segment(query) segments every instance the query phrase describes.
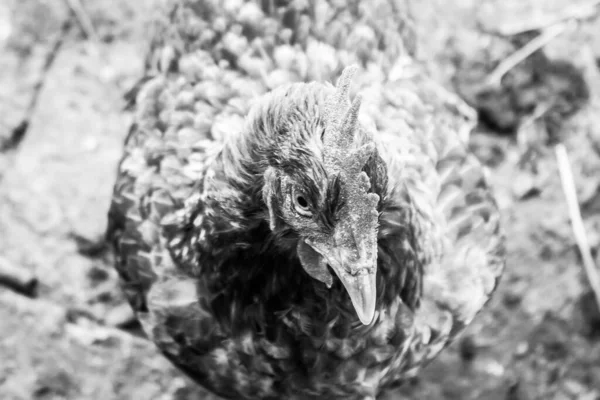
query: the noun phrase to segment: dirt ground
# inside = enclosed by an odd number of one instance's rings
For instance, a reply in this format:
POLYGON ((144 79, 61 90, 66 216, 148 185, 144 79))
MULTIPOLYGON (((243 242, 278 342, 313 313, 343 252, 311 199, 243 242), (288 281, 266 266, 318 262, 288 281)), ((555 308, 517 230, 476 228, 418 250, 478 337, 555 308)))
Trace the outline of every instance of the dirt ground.
MULTIPOLYGON (((0 399, 213 399, 182 376, 138 332, 118 289, 109 254, 97 245, 104 232, 113 179, 130 118, 122 96, 141 75, 146 35, 145 25, 156 1, 89 0, 83 3, 96 35, 72 16, 65 2, 54 0, 3 0, 0 4, 0 265, 38 278, 37 290, 29 296, 0 285, 0 399), (32 103, 40 77, 44 78, 37 102, 32 103), (56 57, 45 67, 50 52, 56 57)), ((514 132, 515 121, 524 121, 533 110, 528 106, 516 113, 504 94, 493 93, 483 100, 477 88, 495 64, 512 51, 506 39, 481 34, 477 27, 502 27, 547 16, 564 15, 566 7, 578 6, 589 1, 543 0, 493 2, 424 0, 414 10, 419 46, 418 57, 436 79, 475 103, 485 105, 496 125, 478 127, 471 137, 472 150, 486 163, 502 209, 509 254, 506 274, 491 306, 481 313, 463 337, 391 399, 561 399, 600 400, 600 314, 594 302, 571 228, 553 149, 545 140, 537 121, 514 132)), ((561 60, 581 72, 586 94, 575 91, 575 81, 563 77, 563 91, 519 92, 520 105, 526 93, 533 96, 533 103, 566 98, 572 116, 562 124, 558 136, 567 145, 588 237, 595 258, 600 242, 600 21, 588 18, 572 26, 546 46, 543 54, 551 60, 561 60)), ((517 66, 510 79, 519 81, 534 64, 517 66)))

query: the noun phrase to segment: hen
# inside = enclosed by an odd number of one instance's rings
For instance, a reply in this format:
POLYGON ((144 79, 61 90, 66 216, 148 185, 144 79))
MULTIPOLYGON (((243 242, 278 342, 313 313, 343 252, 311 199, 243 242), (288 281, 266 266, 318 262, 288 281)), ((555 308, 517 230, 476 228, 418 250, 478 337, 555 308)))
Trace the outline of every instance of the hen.
POLYGON ((414 41, 403 0, 309 2, 277 0, 250 1, 182 0, 173 2, 156 23, 145 75, 133 105, 136 114, 119 168, 109 218, 108 237, 114 245, 123 288, 146 333, 171 361, 202 385, 224 398, 263 399, 372 399, 401 382, 445 347, 482 309, 494 291, 504 267, 504 252, 498 212, 478 161, 465 149, 465 137, 473 124, 470 109, 428 79, 411 59, 412 50, 403 45, 414 41))

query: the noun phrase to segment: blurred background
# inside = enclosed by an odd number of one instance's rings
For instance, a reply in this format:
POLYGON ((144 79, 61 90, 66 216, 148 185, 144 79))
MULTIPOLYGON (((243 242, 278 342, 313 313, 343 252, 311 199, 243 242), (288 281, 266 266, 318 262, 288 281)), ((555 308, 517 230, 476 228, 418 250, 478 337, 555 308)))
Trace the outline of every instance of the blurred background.
MULTIPOLYGON (((416 57, 437 81, 461 96, 478 111, 479 122, 469 141, 474 154, 488 167, 502 212, 509 245, 507 271, 492 303, 455 344, 396 395, 401 399, 561 399, 600 400, 600 312, 592 289, 600 237, 600 1, 578 0, 409 1, 415 32, 416 57), (582 215, 584 235, 574 235, 569 214, 582 215), (567 204, 565 193, 577 193, 577 202, 567 204), (568 181, 572 173, 574 192, 568 181)), ((160 0, 131 1, 109 0, 1 0, 0 5, 0 399, 212 399, 177 372, 142 335, 120 293, 110 255, 102 241, 115 172, 131 116, 126 109, 125 95, 141 77, 150 21, 160 0)))

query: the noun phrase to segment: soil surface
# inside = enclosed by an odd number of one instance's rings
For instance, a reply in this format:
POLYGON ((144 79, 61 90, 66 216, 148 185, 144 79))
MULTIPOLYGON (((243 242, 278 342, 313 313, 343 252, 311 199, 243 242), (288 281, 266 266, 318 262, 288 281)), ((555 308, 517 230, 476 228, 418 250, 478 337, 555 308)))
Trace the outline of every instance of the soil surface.
MULTIPOLYGON (((101 245, 116 167, 130 120, 123 95, 140 78, 147 34, 146 27, 156 1, 91 0, 82 2, 94 31, 72 15, 66 2, 43 0, 2 0, 0 4, 0 271, 14 269, 27 285, 0 286, 0 399, 214 399, 184 377, 141 335, 119 291, 110 253, 101 245)), ((554 143, 562 141, 568 150, 588 238, 595 258, 600 244, 600 24, 593 14, 572 24, 542 50, 510 70, 499 87, 481 86, 497 64, 538 34, 529 32, 509 38, 490 33, 562 15, 591 1, 542 0, 512 1, 458 1, 428 0, 416 3, 413 12, 417 28, 418 57, 435 78, 479 109, 482 122, 470 138, 473 151, 486 164, 502 210, 508 242, 508 267, 500 287, 490 305, 458 340, 418 377, 387 399, 561 399, 600 400, 600 314, 589 286, 572 230, 554 152, 554 143)))

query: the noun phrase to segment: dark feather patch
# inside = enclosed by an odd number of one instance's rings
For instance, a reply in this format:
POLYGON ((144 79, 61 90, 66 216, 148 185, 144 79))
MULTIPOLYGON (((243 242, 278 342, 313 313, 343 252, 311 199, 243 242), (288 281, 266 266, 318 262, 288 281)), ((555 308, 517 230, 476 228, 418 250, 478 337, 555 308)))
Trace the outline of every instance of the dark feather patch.
POLYGON ((342 196, 342 186, 339 174, 332 177, 329 177, 325 195, 324 205, 319 215, 324 226, 328 229, 333 229, 334 226, 337 219, 337 215, 339 211, 344 205, 344 200, 342 196))
MULTIPOLYGON (((366 173, 370 180, 370 185, 369 192, 378 194, 382 200, 388 189, 388 173, 386 164, 377 151, 376 151, 367 161, 362 170, 366 173)), ((381 211, 383 207, 383 203, 381 200, 378 205, 378 211, 381 211)))

